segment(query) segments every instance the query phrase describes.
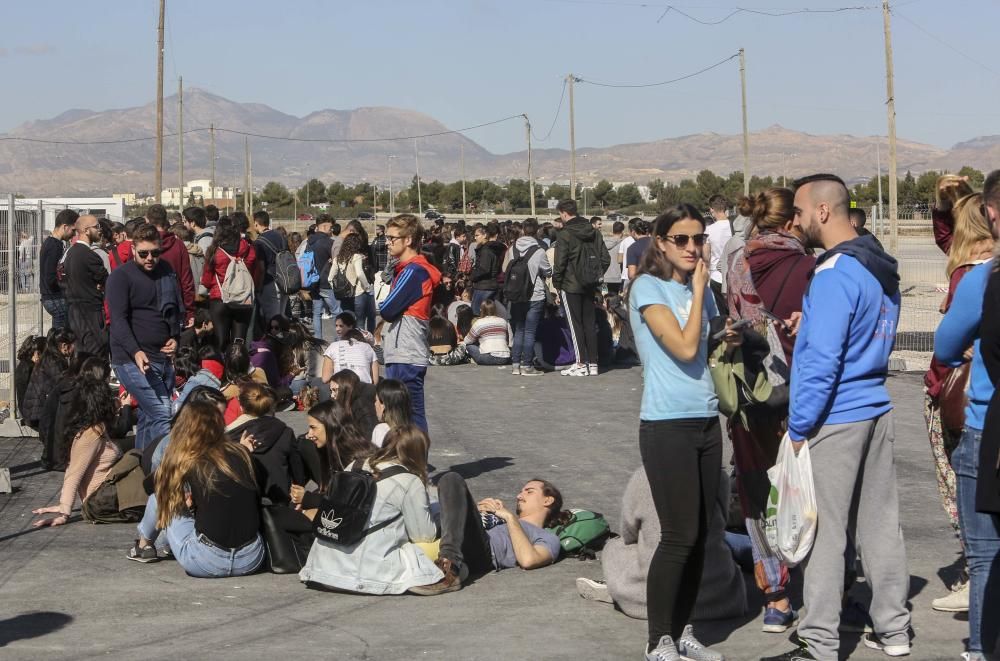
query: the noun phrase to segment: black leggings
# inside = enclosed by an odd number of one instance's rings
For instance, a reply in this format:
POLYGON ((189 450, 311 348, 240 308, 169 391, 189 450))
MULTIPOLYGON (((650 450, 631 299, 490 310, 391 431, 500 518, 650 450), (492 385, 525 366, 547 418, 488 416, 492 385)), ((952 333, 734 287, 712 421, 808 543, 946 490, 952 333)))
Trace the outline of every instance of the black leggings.
POLYGON ((220 299, 210 299, 209 304, 209 312, 212 319, 219 350, 224 352, 235 338, 246 338, 248 329, 252 319, 252 309, 235 309, 228 306, 220 299))
POLYGON ((696 601, 702 574, 706 539, 711 510, 717 497, 722 455, 720 425, 717 417, 640 422, 639 437, 641 458, 649 483, 661 530, 660 541, 652 558, 647 579, 648 628, 650 649, 654 648, 663 635, 671 635, 676 642, 689 621, 696 601))
POLYGON ((564 309, 570 323, 571 334, 578 364, 598 364, 597 336, 595 316, 594 293, 578 294, 561 291, 560 295, 564 309))

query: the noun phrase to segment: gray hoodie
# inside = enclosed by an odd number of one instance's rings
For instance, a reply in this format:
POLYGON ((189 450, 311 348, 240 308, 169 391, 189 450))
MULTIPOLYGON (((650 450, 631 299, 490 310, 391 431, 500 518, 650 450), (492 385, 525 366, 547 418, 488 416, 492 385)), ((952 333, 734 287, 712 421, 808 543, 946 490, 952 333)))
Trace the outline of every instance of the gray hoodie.
MULTIPOLYGON (((546 253, 545 247, 541 245, 535 237, 523 236, 518 238, 514 245, 519 254, 524 255, 533 245, 540 248, 532 254, 528 261, 528 269, 534 279, 534 290, 531 298, 531 302, 546 300, 546 278, 551 275, 551 266, 546 253)), ((504 270, 513 258, 512 249, 508 249, 504 261, 504 270)))

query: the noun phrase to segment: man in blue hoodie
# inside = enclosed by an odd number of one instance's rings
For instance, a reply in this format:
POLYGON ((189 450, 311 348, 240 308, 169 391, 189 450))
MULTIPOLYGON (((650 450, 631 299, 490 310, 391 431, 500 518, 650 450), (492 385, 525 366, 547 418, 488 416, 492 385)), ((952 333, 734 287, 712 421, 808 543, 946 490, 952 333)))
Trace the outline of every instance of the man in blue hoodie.
POLYGON ((893 448, 894 433, 891 402, 885 383, 899 315, 900 295, 896 261, 879 248, 872 236, 858 236, 849 219, 849 193, 841 178, 820 174, 796 181, 795 221, 811 246, 826 249, 817 264, 803 302, 802 316, 798 326, 791 386, 789 434, 797 449, 806 441, 809 445, 816 493, 818 525, 815 543, 805 564, 804 611, 797 632, 803 647, 770 660, 838 660, 840 611, 845 569, 845 550, 856 538, 861 548, 865 573, 874 594, 870 611, 876 633, 865 635, 865 645, 895 657, 909 654, 910 615, 906 607, 909 579, 900 522, 893 448))

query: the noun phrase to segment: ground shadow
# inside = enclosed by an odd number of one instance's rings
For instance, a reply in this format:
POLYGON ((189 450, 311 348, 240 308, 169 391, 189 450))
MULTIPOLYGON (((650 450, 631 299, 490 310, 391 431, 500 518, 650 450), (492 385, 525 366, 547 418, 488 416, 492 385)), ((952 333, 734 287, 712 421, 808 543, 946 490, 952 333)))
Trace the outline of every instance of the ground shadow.
POLYGON ((466 480, 472 479, 486 473, 512 466, 514 462, 511 457, 487 457, 484 458, 460 464, 450 466, 447 471, 457 473, 466 480))
POLYGON ((955 584, 962 578, 965 571, 966 565, 964 554, 960 553, 951 564, 938 569, 937 575, 945 586, 951 586, 955 584))
POLYGON ((49 611, 41 611, 22 614, 0 621, 0 648, 10 643, 18 640, 41 637, 58 630, 69 624, 74 618, 70 615, 65 613, 49 611))

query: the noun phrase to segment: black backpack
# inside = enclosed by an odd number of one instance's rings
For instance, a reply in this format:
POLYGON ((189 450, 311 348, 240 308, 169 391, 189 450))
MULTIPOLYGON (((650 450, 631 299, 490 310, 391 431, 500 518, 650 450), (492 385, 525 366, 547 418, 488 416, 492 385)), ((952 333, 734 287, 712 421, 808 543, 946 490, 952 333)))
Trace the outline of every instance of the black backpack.
POLYGON ((364 470, 358 461, 353 469, 335 472, 313 520, 314 533, 318 539, 341 546, 350 546, 358 543, 368 535, 387 526, 401 517, 402 513, 376 525, 366 528, 371 516, 377 493, 377 482, 382 479, 409 472, 404 466, 393 466, 381 472, 377 480, 371 472, 364 470))
POLYGON ((587 288, 597 287, 603 280, 604 275, 610 265, 610 254, 606 245, 599 234, 591 241, 586 241, 581 244, 578 259, 578 273, 581 286, 587 288))
POLYGON ((275 254, 274 273, 274 280, 278 289, 281 294, 290 295, 297 293, 302 287, 302 277, 297 258, 287 248, 279 251, 270 241, 261 236, 257 239, 268 247, 275 254))
POLYGON ((535 279, 529 269, 529 260, 534 253, 539 250, 539 246, 532 246, 523 254, 518 254, 516 248, 512 249, 512 256, 505 273, 503 289, 506 300, 514 303, 529 302, 533 293, 535 279))

